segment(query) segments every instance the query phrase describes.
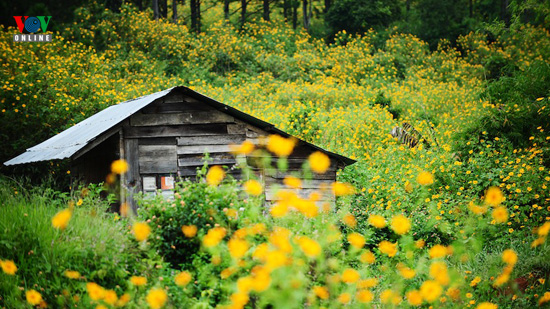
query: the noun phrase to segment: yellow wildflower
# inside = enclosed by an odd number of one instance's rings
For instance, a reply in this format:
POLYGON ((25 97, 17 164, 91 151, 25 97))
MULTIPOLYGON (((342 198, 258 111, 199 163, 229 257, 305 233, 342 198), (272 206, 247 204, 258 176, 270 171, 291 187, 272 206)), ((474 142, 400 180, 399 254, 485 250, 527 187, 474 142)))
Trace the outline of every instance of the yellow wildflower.
POLYGON ((301 179, 298 178, 293 176, 288 175, 283 179, 283 183, 287 186, 291 188, 298 189, 302 187, 302 183, 301 179))
POLYGON ((111 168, 112 173, 117 174, 122 174, 128 171, 128 163, 123 159, 112 161, 111 168))
POLYGON ((219 185, 224 178, 225 177, 225 173, 223 169, 219 166, 215 165, 210 168, 207 173, 206 178, 206 182, 211 186, 215 186, 219 185))
POLYGON ((382 228, 386 226, 386 223, 385 218, 379 215, 370 215, 368 219, 368 223, 377 228, 382 228))
POLYGON ((245 182, 243 186, 245 191, 249 194, 252 195, 257 196, 261 194, 262 194, 263 190, 262 186, 260 182, 256 180, 249 180, 245 182))
POLYGON ((249 296, 245 293, 241 292, 236 292, 238 293, 233 293, 230 297, 231 302, 233 306, 231 307, 234 308, 242 308, 247 304, 249 300, 249 296))
POLYGON ((147 278, 142 276, 133 276, 130 278, 130 282, 134 285, 137 286, 141 286, 146 284, 147 282, 147 278))
POLYGON ((431 263, 429 274, 430 272, 430 277, 436 280, 439 284, 444 285, 444 286, 449 284, 450 280, 448 273, 447 265, 444 262, 438 261, 431 263))
POLYGON ((188 284, 191 281, 192 277, 190 273, 186 271, 182 271, 174 277, 174 282, 175 280, 176 285, 180 286, 184 286, 188 284))
POLYGON ((507 264, 512 266, 516 264, 518 259, 518 257, 515 251, 511 249, 507 249, 503 251, 502 256, 502 260, 507 264))
POLYGON ((112 306, 118 301, 118 297, 115 291, 113 290, 105 290, 103 301, 112 306))
POLYGON ((316 241, 305 236, 301 236, 296 238, 298 244, 306 256, 313 258, 317 257, 321 252, 322 248, 321 247, 316 241))
POLYGON ((432 174, 424 171, 420 173, 419 174, 417 177, 417 182, 421 185, 429 185, 433 184, 434 180, 434 178, 432 174))
POLYGON ((249 249, 249 245, 247 241, 245 240, 233 237, 229 240, 227 244, 228 246, 229 252, 232 257, 237 259, 243 257, 249 249))
POLYGON ((167 294, 163 289, 159 288, 152 288, 148 293, 146 297, 146 300, 149 306, 154 309, 159 309, 163 307, 167 300, 167 294))
POLYGON ((348 213, 348 214, 345 215, 342 220, 346 225, 352 228, 355 228, 357 224, 357 220, 356 219, 353 215, 348 213))
POLYGON ((550 222, 548 221, 541 226, 537 229, 537 232, 539 236, 547 236, 549 234, 550 230, 550 222))
POLYGON ((383 253, 391 257, 395 256, 398 250, 397 249, 397 243, 393 243, 384 240, 379 243, 379 250, 383 253))
POLYGON ((358 249, 362 249, 365 244, 365 240, 364 236, 358 233, 352 233, 347 236, 347 238, 348 242, 353 246, 358 249))
POLYGON ((255 148, 254 144, 250 141, 249 140, 245 140, 242 144, 238 145, 230 145, 231 153, 235 154, 236 155, 240 154, 243 155, 247 155, 251 153, 254 149, 255 148))
POLYGON ((130 294, 126 293, 119 298, 115 305, 117 307, 124 307, 130 300, 130 294))
POLYGON ((30 305, 34 306, 39 305, 42 301, 42 296, 40 293, 33 289, 29 289, 31 290, 26 291, 25 296, 26 296, 26 300, 30 305))
POLYGON ((375 256, 371 251, 367 251, 363 253, 362 253, 360 257, 360 261, 364 263, 373 264, 375 261, 375 256))
POLYGON ((53 227, 59 229, 63 230, 67 227, 68 223, 71 218, 72 214, 71 210, 67 209, 58 212, 52 219, 52 223, 53 227))
POLYGON ((104 298, 105 292, 104 288, 97 284, 92 282, 90 282, 86 284, 86 288, 89 296, 92 300, 99 300, 104 298))
POLYGON ((442 288, 440 284, 438 282, 430 280, 426 280, 421 286, 420 291, 422 298, 429 302, 433 302, 438 299, 442 292, 442 288))
POLYGON ((401 276, 405 279, 413 279, 416 274, 416 272, 412 269, 400 263, 397 266, 397 268, 401 276))
POLYGON ((354 194, 355 190, 350 184, 346 183, 338 182, 334 182, 332 185, 332 190, 336 197, 337 196, 342 196, 354 194))
POLYGON ((76 279, 80 278, 81 275, 80 274, 78 271, 65 270, 64 275, 68 278, 72 279, 76 279))
POLYGON ((330 162, 331 164, 329 157, 325 154, 319 151, 315 151, 310 155, 308 159, 310 167, 311 167, 312 171, 318 174, 322 174, 326 172, 326 171, 330 166, 330 162))
POLYGON ((391 225, 392 230, 398 234, 401 235, 405 234, 410 230, 411 226, 409 219, 402 215, 397 215, 392 218, 391 225))
POLYGON ((267 148, 268 150, 280 157, 288 157, 292 152, 296 143, 296 139, 292 138, 285 138, 278 135, 268 135, 267 148))
POLYGON ((203 240, 203 244, 207 247, 213 247, 219 244, 220 241, 225 237, 226 233, 226 232, 225 228, 220 227, 217 227, 210 229, 204 237, 203 240))
POLYGON ((478 283, 481 282, 481 277, 477 276, 470 282, 470 286, 473 287, 477 286, 478 283))
POLYGON ((367 278, 369 279, 360 280, 357 284, 357 289, 366 289, 371 288, 377 285, 378 283, 378 279, 374 278, 367 278))
POLYGON ((477 309, 497 309, 498 307, 497 305, 489 302, 482 302, 484 303, 480 303, 476 308, 477 309))
POLYGON ((151 229, 147 223, 143 222, 135 222, 133 225, 133 230, 134 236, 138 242, 139 242, 143 241, 147 239, 151 231, 151 229))
POLYGON ((368 290, 361 290, 356 293, 356 299, 361 303, 366 303, 371 302, 374 298, 374 296, 372 292, 368 290))
POLYGON ((0 265, 4 273, 8 274, 9 275, 14 275, 17 271, 17 267, 13 261, 11 260, 0 261, 0 265))
POLYGON ((349 283, 353 283, 357 282, 360 278, 360 274, 354 269, 348 268, 343 271, 341 279, 342 279, 342 282, 349 283))
POLYGON ((505 199, 499 187, 490 187, 487 191, 486 193, 485 200, 486 203, 492 206, 497 206, 501 204, 505 199))
POLYGON ((434 259, 439 258, 445 257, 448 253, 448 248, 442 245, 440 245, 438 244, 429 249, 429 254, 430 258, 434 259))
POLYGON ((197 226, 193 225, 186 225, 182 226, 182 231, 184 235, 188 238, 192 238, 196 236, 197 232, 197 226))
POLYGON ((508 212, 506 208, 502 206, 499 206, 495 208, 492 213, 492 216, 496 223, 503 223, 507 221, 508 217, 508 212))
POLYGON ((351 295, 348 293, 343 293, 339 295, 338 300, 339 302, 343 304, 347 304, 350 303, 351 299, 351 295))
POLYGON ((413 306, 419 306, 421 305, 423 300, 422 297, 421 293, 417 290, 408 291, 406 295, 408 303, 413 306))
POLYGON ((314 294, 319 298, 322 299, 328 299, 329 297, 329 292, 327 288, 325 287, 319 286, 315 286, 313 289, 314 294))

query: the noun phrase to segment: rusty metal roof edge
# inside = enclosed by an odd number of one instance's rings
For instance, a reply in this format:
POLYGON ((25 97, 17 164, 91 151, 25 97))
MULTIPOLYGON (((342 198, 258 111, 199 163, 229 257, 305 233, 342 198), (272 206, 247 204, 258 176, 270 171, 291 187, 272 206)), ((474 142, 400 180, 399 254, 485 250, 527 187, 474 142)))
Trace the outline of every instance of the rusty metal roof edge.
POLYGON ((272 124, 255 117, 249 114, 243 112, 235 108, 218 101, 184 86, 179 86, 174 88, 192 96, 197 99, 203 100, 204 101, 215 108, 225 113, 227 113, 239 119, 252 124, 268 132, 278 134, 287 137, 291 136, 295 138, 300 142, 305 144, 318 150, 324 152, 342 162, 346 166, 356 163, 357 161, 342 155, 329 151, 318 146, 293 136, 277 128, 272 124))

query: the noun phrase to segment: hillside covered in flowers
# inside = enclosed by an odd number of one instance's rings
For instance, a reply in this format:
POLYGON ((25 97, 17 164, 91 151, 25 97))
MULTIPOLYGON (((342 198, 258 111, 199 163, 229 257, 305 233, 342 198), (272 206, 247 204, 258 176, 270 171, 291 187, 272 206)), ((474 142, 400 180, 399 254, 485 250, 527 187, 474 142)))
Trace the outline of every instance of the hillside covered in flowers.
MULTIPOLYGON (((182 84, 266 121, 299 138, 358 161, 338 173, 338 181, 324 189, 338 196, 334 205, 318 203, 320 191, 303 198, 291 190, 305 186, 314 174, 326 171, 325 156, 316 152, 304 166, 303 177, 286 176, 275 205, 264 206, 262 183, 253 177, 245 182, 232 179, 222 167, 202 167, 197 180, 178 183, 173 200, 143 199, 137 214, 115 200, 119 176, 128 169, 124 161, 114 161, 109 182, 56 190, 67 185, 70 172, 61 161, 11 170, 2 166, 0 180, 0 308, 48 307, 53 308, 335 308, 346 307, 525 308, 550 304, 550 154, 550 34, 545 28, 526 25, 491 38, 480 32, 460 36, 456 42, 441 41, 435 50, 414 35, 392 32, 381 35, 373 30, 358 36, 339 31, 332 44, 280 23, 257 21, 240 28, 212 20, 200 35, 168 20, 152 20, 150 13, 123 4, 120 13, 90 5, 76 10, 77 21, 54 34, 53 42, 45 44, 20 44, 0 39, 0 159, 4 162, 34 145, 113 104, 182 84), (393 133, 397 128, 413 127, 414 145, 393 133)), ((271 136, 257 149, 247 143, 233 149, 237 156, 257 150, 269 154, 283 173, 292 140, 271 136)), ((250 167, 244 160, 238 161, 243 173, 250 175, 250 167)), ((7 38, 18 30, 0 26, 7 38)))

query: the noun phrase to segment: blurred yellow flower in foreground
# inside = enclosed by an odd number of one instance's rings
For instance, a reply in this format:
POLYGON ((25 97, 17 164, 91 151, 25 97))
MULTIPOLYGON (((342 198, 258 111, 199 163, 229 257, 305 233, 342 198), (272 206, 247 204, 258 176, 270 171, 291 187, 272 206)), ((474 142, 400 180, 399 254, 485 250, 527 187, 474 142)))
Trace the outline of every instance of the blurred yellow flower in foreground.
POLYGON ((133 285, 138 286, 142 286, 146 284, 147 282, 147 278, 142 276, 132 276, 130 279, 130 281, 133 285))
POLYGON ((388 241, 384 240, 379 243, 379 250, 383 253, 391 257, 395 256, 398 250, 397 249, 397 243, 392 243, 388 241))
POLYGON ((152 288, 148 293, 146 297, 146 300, 151 309, 159 309, 163 307, 167 300, 167 294, 163 289, 159 288, 152 288))
POLYGON ((28 303, 34 306, 39 305, 42 301, 42 297, 40 293, 33 289, 26 291, 25 295, 28 303))
POLYGON ((72 213, 69 209, 64 209, 56 214, 52 219, 52 224, 55 228, 63 230, 67 227, 69 220, 71 219, 72 213))
POLYGON ((409 219, 402 215, 397 215, 392 218, 391 225, 392 230, 398 234, 401 235, 405 234, 410 230, 411 226, 409 219))
POLYGON ((330 158, 325 154, 319 151, 315 151, 310 155, 308 159, 310 167, 311 167, 312 171, 318 174, 322 174, 325 173, 330 166, 330 158))
POLYGON ((262 194, 263 189, 261 184, 259 181, 255 180, 249 180, 245 182, 243 186, 245 191, 249 194, 252 195, 257 196, 261 194, 262 194))
POLYGON ((123 159, 112 161, 111 168, 112 173, 117 174, 122 174, 128 171, 128 163, 123 159))
POLYGON ((14 275, 17 270, 17 266, 15 264, 12 260, 6 260, 4 261, 0 260, 0 265, 4 273, 8 274, 9 275, 14 275))
POLYGON ((217 166, 212 166, 207 173, 206 177, 206 181, 209 185, 214 186, 215 186, 219 185, 224 178, 225 177, 225 173, 223 169, 219 166, 215 165, 217 166))
POLYGON ((192 238, 196 236, 197 232, 197 226, 193 225, 186 225, 182 226, 182 231, 184 235, 188 238, 192 238))
POLYGON ((255 148, 254 144, 250 141, 249 140, 245 140, 242 144, 238 145, 230 145, 231 153, 235 154, 246 155, 250 154, 254 149, 255 148))
POLYGON ((268 136, 267 145, 267 149, 273 153, 280 157, 288 157, 292 152, 296 143, 296 139, 292 138, 285 138, 279 135, 272 134, 268 136))
POLYGON ((176 285, 180 286, 184 286, 188 284, 191 281, 192 277, 190 273, 186 271, 183 271, 176 275, 174 279, 176 285))
POLYGON ((226 232, 225 228, 220 227, 217 227, 210 229, 204 237, 203 240, 203 244, 207 247, 213 247, 217 245, 225 236, 226 232))
POLYGON ((386 221, 384 217, 380 215, 370 215, 368 219, 368 223, 373 226, 380 229, 386 226, 386 221))
POLYGON ((417 182, 421 185, 429 185, 433 184, 434 180, 434 178, 432 174, 424 171, 420 173, 419 174, 417 177, 417 182))
POLYGON ((487 191, 485 197, 485 202, 490 205, 493 206, 497 206, 501 204, 504 200, 505 199, 500 188, 496 187, 490 187, 487 191))
POLYGON ((133 232, 135 237, 137 241, 141 242, 147 239, 151 231, 151 229, 147 223, 143 222, 135 222, 133 225, 133 232))

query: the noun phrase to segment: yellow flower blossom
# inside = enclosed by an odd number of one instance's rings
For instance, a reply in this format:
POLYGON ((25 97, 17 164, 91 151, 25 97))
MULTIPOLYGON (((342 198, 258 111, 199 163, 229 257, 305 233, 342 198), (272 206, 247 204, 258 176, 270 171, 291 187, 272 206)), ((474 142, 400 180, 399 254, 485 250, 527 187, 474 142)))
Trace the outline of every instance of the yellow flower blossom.
POLYGON ((490 205, 493 206, 497 206, 501 204, 505 199, 499 187, 490 187, 487 191, 485 197, 485 202, 490 205))
POLYGON ((167 300, 167 294, 163 289, 159 288, 152 288, 148 293, 146 297, 146 300, 150 308, 154 309, 158 309, 162 308, 165 304, 167 300))
POLYGON ((419 174, 417 177, 417 182, 421 185, 429 185, 433 184, 434 180, 434 178, 432 174, 428 172, 424 171, 420 173, 419 174))
POLYGON ((296 143, 296 139, 292 138, 285 138, 281 136, 277 135, 269 135, 267 143, 267 149, 271 152, 275 154, 280 157, 288 157, 292 152, 296 143))
POLYGON ((115 291, 113 290, 105 290, 104 296, 103 299, 104 302, 112 306, 114 306, 118 300, 118 297, 115 291))
POLYGON ((341 278, 342 282, 347 283, 353 283, 357 282, 360 278, 360 274, 354 269, 348 268, 343 271, 341 278))
POLYGON ((55 228, 63 230, 67 227, 69 220, 71 219, 72 213, 70 209, 66 209, 59 211, 52 219, 52 226, 55 228))
POLYGON ((151 233, 151 229, 147 223, 143 222, 135 222, 132 229, 134 234, 135 239, 139 242, 145 241, 151 233))
POLYGON ((502 256, 502 260, 507 264, 512 266, 516 264, 518 259, 518 257, 515 251, 511 249, 507 249, 503 251, 502 256))
POLYGON ((372 302, 373 298, 374 300, 374 295, 371 291, 367 290, 359 290, 361 291, 357 291, 355 298, 361 303, 367 303, 372 302))
POLYGON ((197 226, 193 225, 185 225, 183 226, 182 227, 182 231, 186 238, 192 238, 196 236, 197 232, 197 226))
POLYGON ((247 140, 245 140, 242 144, 238 145, 230 145, 230 152, 236 155, 246 155, 251 154, 255 147, 254 145, 251 141, 247 140))
POLYGON ((230 255, 234 258, 237 259, 243 257, 249 249, 249 245, 247 241, 245 240, 233 237, 227 243, 230 255))
POLYGON ((407 292, 406 296, 408 303, 412 306, 419 306, 421 305, 423 301, 421 293, 417 290, 414 290, 407 292))
POLYGON ((5 273, 9 275, 14 275, 17 271, 18 270, 16 264, 11 260, 6 260, 4 261, 0 260, 0 265, 4 273, 5 273))
POLYGON ((364 263, 373 264, 375 261, 375 256, 371 251, 367 251, 363 253, 362 253, 360 257, 360 261, 364 263))
POLYGON ((225 176, 225 172, 220 166, 216 165, 211 167, 210 168, 207 173, 206 178, 206 182, 211 186, 216 186, 220 184, 224 178, 225 176))
POLYGON ((76 279, 80 278, 81 274, 77 271, 66 270, 64 273, 64 275, 68 278, 72 279, 76 279))
POLYGON ((262 186, 260 182, 256 180, 249 180, 245 182, 243 186, 245 191, 249 194, 252 195, 257 196, 261 194, 262 194, 263 190, 262 186))
POLYGON ((421 286, 420 291, 422 298, 429 302, 433 302, 437 300, 441 294, 443 290, 441 286, 438 282, 430 280, 426 280, 421 286))
POLYGON ((496 223, 503 223, 507 221, 508 217, 508 211, 505 207, 501 206, 497 206, 499 207, 494 208, 492 214, 492 216, 496 223))
POLYGON ((105 294, 105 289, 99 285, 95 283, 91 282, 88 282, 86 285, 86 289, 90 298, 97 301, 98 300, 103 299, 103 298, 105 294))
POLYGON ((192 277, 190 273, 186 271, 183 271, 179 273, 174 277, 174 282, 179 286, 184 286, 188 284, 191 281, 192 277))
POLYGON ((226 234, 226 232, 225 228, 220 227, 216 227, 211 229, 210 229, 204 237, 202 242, 205 247, 213 247, 219 244, 226 234))
POLYGON ((363 235, 353 232, 355 233, 350 233, 347 237, 348 242, 353 246, 358 249, 362 249, 365 244, 365 239, 363 235))
POLYGON ((344 196, 354 194, 355 190, 350 184, 346 183, 338 182, 334 182, 332 185, 332 190, 335 196, 344 196))
POLYGON ((111 168, 112 173, 117 174, 122 174, 127 172, 129 167, 127 162, 123 159, 112 161, 111 168))
POLYGON ((26 291, 25 296, 26 296, 26 300, 30 305, 34 306, 39 305, 42 301, 42 296, 40 293, 33 289, 29 289, 31 290, 26 291))
POLYGON ((302 237, 297 237, 296 240, 300 248, 304 253, 307 256, 313 258, 317 257, 321 252, 322 248, 321 247, 316 241, 305 236, 300 236, 302 237))
POLYGON ((322 299, 328 299, 329 297, 329 292, 327 288, 323 286, 315 286, 313 289, 314 294, 319 298, 322 299))
POLYGON ((130 279, 130 281, 133 285, 138 286, 142 286, 146 284, 147 282, 147 278, 142 276, 132 276, 130 279))
POLYGON ((441 258, 445 257, 448 253, 448 248, 442 245, 434 245, 433 247, 429 249, 429 254, 430 258, 434 259, 441 258))
POLYGON ((392 243, 388 241, 384 240, 379 243, 379 250, 383 253, 391 257, 395 256, 398 250, 397 247, 397 243, 392 243))
POLYGON ((315 151, 309 156, 308 161, 312 171, 318 174, 322 174, 325 173, 330 166, 331 163, 329 157, 325 154, 319 151, 315 151))
POLYGON ((391 225, 392 230, 396 233, 400 235, 402 235, 408 233, 411 227, 411 224, 409 219, 402 215, 397 215, 392 218, 391 225))
POLYGON ((373 226, 380 229, 386 226, 386 222, 385 218, 379 215, 370 215, 368 219, 368 223, 373 226))
POLYGON ((340 294, 338 298, 338 301, 343 304, 347 304, 351 302, 351 295, 349 293, 345 292, 345 293, 340 294))
POLYGON ((288 175, 283 179, 283 183, 287 186, 294 189, 298 189, 302 188, 302 183, 301 179, 298 178, 293 176, 288 175))

